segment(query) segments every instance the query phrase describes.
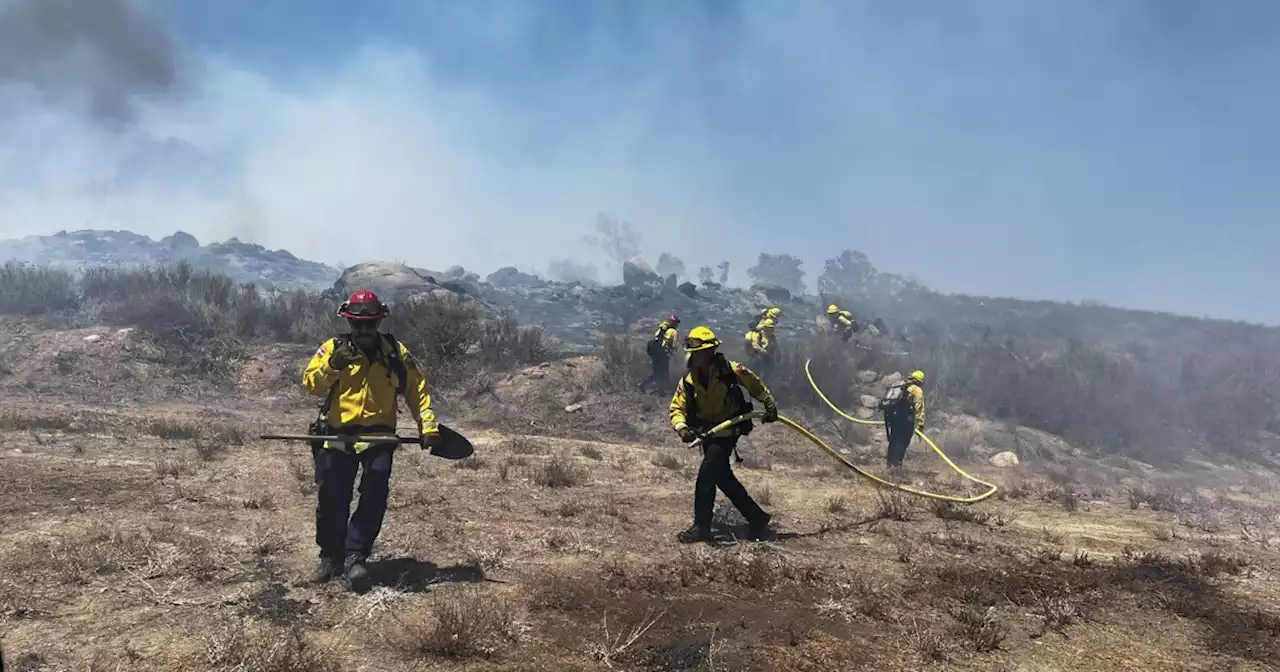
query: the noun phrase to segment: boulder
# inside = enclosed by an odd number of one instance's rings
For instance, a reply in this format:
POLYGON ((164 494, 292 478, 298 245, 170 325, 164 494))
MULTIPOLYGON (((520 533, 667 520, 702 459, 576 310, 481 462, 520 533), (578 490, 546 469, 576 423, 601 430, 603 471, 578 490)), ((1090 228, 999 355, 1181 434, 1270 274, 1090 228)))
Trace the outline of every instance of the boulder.
POLYGON ((192 235, 183 231, 179 231, 172 235, 162 238, 160 243, 174 250, 191 250, 198 249, 200 245, 197 239, 192 235))
POLYGON ((878 397, 870 395, 861 395, 859 400, 861 407, 869 409, 874 409, 878 407, 880 399, 878 397))
POLYGON ((886 388, 886 389, 903 381, 903 376, 901 372, 894 372, 883 377, 880 382, 882 386, 886 388))
POLYGON ((663 279, 658 274, 649 267, 647 263, 640 259, 632 259, 623 263, 623 284, 629 287, 641 287, 661 283, 663 279))
POLYGON ((681 293, 690 298, 697 298, 698 296, 696 285, 690 282, 684 282, 679 285, 677 289, 681 293))
POLYGON ((352 266, 346 269, 335 283, 333 289, 336 294, 344 299, 355 291, 362 289, 373 290, 382 300, 393 303, 403 300, 410 296, 426 292, 439 287, 431 273, 423 269, 416 269, 406 265, 387 262, 367 262, 352 266))
POLYGON ((788 289, 774 284, 758 283, 751 286, 751 289, 764 295, 768 301, 776 303, 789 302, 792 297, 791 293, 788 289))
POLYGON ((1020 463, 1016 454, 1012 451, 1004 451, 992 455, 989 459, 990 464, 996 467, 1003 468, 1008 468, 1016 466, 1020 463))
POLYGON ((879 376, 877 372, 869 370, 858 371, 856 375, 857 379, 860 384, 867 385, 875 383, 879 376))
POLYGON ((862 420, 872 420, 875 416, 875 412, 868 408, 860 407, 855 409, 854 408, 853 416, 862 420))
POLYGON ((488 276, 487 281, 493 286, 506 289, 520 287, 530 287, 539 284, 538 278, 529 274, 520 271, 514 267, 508 266, 499 269, 488 276))

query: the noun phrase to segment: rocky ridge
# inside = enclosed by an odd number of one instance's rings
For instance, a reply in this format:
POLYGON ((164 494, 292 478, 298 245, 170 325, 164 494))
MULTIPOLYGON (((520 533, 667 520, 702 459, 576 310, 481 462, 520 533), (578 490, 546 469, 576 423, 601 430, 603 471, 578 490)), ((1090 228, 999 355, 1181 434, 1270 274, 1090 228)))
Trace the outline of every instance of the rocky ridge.
POLYGON ((621 285, 605 286, 552 281, 506 266, 484 277, 457 266, 441 271, 377 261, 356 264, 343 270, 320 263, 303 260, 284 250, 270 250, 234 239, 202 246, 194 236, 181 232, 157 240, 127 231, 83 230, 0 242, 0 259, 76 271, 99 266, 123 267, 173 264, 184 261, 200 269, 226 274, 238 282, 267 287, 323 292, 336 302, 360 288, 372 289, 394 306, 416 300, 455 300, 470 304, 486 315, 509 313, 521 324, 542 326, 563 352, 592 353, 607 334, 644 336, 667 314, 678 313, 686 329, 701 323, 713 328, 725 342, 739 342, 762 307, 779 306, 784 312, 776 330, 780 338, 793 338, 823 329, 822 309, 829 297, 793 296, 784 288, 766 285, 735 289, 711 282, 698 285, 654 272, 642 259, 623 264, 621 285))
POLYGON ((128 231, 83 230, 0 241, 0 259, 56 268, 74 272, 93 267, 123 267, 167 265, 185 261, 200 269, 222 273, 241 283, 253 283, 261 287, 318 291, 331 287, 342 271, 334 267, 298 258, 286 250, 269 250, 260 245, 242 242, 235 238, 222 242, 203 245, 192 235, 181 231, 158 240, 128 231))

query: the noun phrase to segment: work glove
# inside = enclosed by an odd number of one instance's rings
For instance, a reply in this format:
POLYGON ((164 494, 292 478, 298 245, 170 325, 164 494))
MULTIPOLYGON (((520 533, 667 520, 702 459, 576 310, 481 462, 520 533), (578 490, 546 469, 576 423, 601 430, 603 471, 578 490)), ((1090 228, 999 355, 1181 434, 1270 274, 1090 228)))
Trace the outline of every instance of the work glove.
POLYGON ((433 432, 431 433, 426 433, 421 435, 419 440, 420 446, 423 450, 429 450, 439 446, 442 441, 442 436, 437 432, 433 432))
POLYGON ((339 371, 344 370, 353 363, 360 356, 354 344, 349 341, 345 341, 335 347, 329 358, 329 367, 334 370, 339 371))
POLYGON ((761 419, 763 423, 769 423, 777 421, 779 417, 777 406, 771 406, 766 408, 764 415, 761 419))
POLYGON ((685 443, 691 443, 697 439, 697 433, 687 426, 679 429, 677 431, 681 439, 685 443))

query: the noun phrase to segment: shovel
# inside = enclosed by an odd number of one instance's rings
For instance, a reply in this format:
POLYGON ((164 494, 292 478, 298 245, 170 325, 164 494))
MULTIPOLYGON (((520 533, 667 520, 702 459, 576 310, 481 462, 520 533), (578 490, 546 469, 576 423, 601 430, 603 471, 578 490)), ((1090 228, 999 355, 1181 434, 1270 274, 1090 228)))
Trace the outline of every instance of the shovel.
MULTIPOLYGON (((379 443, 418 444, 421 439, 414 437, 382 434, 374 435, 323 435, 301 434, 263 434, 258 437, 263 440, 302 441, 331 441, 347 443, 365 442, 379 443)), ((439 444, 429 449, 429 454, 449 460, 463 459, 474 454, 474 447, 470 441, 456 431, 444 425, 438 425, 441 440, 439 444)))

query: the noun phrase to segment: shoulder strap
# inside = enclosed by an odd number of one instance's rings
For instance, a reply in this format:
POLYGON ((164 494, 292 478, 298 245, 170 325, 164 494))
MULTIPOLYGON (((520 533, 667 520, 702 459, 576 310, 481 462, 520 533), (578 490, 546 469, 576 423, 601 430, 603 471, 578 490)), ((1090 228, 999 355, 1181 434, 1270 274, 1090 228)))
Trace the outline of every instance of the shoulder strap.
POLYGON ((399 344, 395 337, 390 333, 386 333, 382 335, 389 348, 388 357, 388 365, 397 378, 397 395, 403 395, 407 387, 407 371, 399 352, 399 344))
POLYGON ((722 353, 717 355, 717 365, 719 376, 726 387, 730 398, 736 405, 739 413, 751 412, 752 406, 746 397, 732 366, 722 353))

